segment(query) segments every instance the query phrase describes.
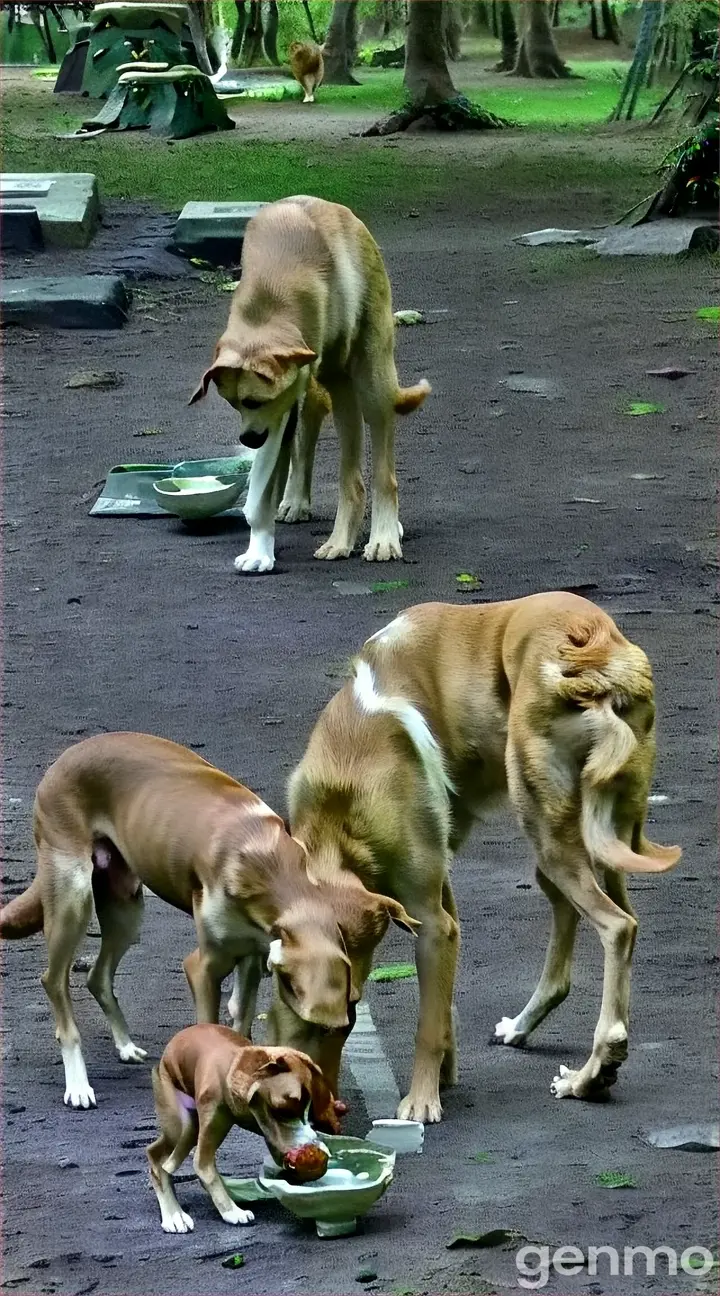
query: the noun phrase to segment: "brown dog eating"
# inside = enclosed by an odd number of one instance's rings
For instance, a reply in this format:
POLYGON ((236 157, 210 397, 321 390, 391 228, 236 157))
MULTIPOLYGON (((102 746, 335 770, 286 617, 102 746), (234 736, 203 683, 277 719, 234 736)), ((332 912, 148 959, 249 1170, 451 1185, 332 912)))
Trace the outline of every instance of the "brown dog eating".
POLYGON ((324 1175, 329 1156, 316 1131, 340 1134, 339 1115, 344 1113, 344 1104, 336 1102, 318 1066, 308 1056, 291 1049, 258 1047, 228 1028, 207 1023, 183 1029, 171 1039, 151 1077, 160 1136, 147 1150, 153 1187, 160 1207, 163 1231, 182 1234, 193 1229, 193 1220, 178 1204, 171 1178, 195 1147, 194 1170, 226 1224, 251 1224, 254 1215, 233 1202, 215 1164, 217 1152, 234 1124, 262 1136, 275 1161, 295 1181, 309 1182, 324 1175))

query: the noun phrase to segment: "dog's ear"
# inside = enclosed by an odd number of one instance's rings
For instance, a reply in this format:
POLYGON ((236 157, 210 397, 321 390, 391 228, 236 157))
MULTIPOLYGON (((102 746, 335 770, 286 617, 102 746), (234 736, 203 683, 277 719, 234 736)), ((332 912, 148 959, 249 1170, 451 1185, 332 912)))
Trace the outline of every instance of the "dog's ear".
POLYGON ((345 1114, 347 1110, 345 1104, 336 1101, 324 1076, 319 1066, 308 1057, 303 1057, 311 1073, 311 1123, 317 1130, 333 1135, 339 1135, 341 1131, 340 1116, 345 1114))
MULTIPOLYGON (((275 1075, 293 1071, 291 1063, 283 1054, 271 1055, 264 1050, 256 1048, 254 1051, 258 1056, 249 1078, 250 1082, 245 1093, 245 1100, 248 1106, 264 1081, 275 1075)), ((240 1064, 247 1071, 247 1060, 243 1058, 240 1064)))
POLYGON ((302 344, 295 347, 290 347, 286 350, 279 350, 274 352, 273 357, 277 362, 281 368, 288 368, 292 363, 299 368, 309 365, 318 359, 317 353, 302 344))
POLYGON ((411 917, 400 902, 386 896, 378 896, 377 899, 391 921, 397 926, 416 937, 417 931, 421 926, 421 922, 411 917))
POLYGON ((246 367, 239 353, 225 344, 219 343, 216 349, 215 356, 212 363, 203 375, 189 402, 190 406, 206 396, 211 382, 217 382, 222 372, 230 371, 239 371, 246 367))

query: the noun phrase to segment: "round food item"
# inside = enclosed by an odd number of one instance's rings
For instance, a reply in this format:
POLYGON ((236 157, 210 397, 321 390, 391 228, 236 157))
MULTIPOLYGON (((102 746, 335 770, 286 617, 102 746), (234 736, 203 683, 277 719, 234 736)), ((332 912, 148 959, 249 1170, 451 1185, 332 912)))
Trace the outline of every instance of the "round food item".
POLYGON ((283 1165, 285 1176, 289 1182, 302 1183, 310 1182, 321 1178, 326 1172, 329 1158, 326 1150, 318 1144, 310 1143, 292 1149, 284 1156, 283 1165))

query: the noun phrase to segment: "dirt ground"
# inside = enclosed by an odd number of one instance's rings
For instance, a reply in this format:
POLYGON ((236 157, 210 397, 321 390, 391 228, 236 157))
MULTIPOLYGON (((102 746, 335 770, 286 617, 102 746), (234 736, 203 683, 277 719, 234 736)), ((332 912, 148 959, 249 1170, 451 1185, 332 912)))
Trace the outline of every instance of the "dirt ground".
MULTIPOLYGON (((329 432, 319 448, 314 522, 279 529, 279 569, 270 577, 241 578, 231 564, 246 542, 241 523, 217 523, 192 533, 175 521, 89 518, 97 486, 113 463, 212 455, 233 445, 233 415, 216 397, 190 410, 186 403, 227 315, 228 297, 197 278, 143 283, 122 333, 4 332, 4 891, 14 895, 34 873, 29 813, 40 774, 67 744, 97 731, 138 728, 182 741, 241 778, 277 807, 318 712, 337 687, 348 655, 408 602, 458 599, 457 574, 477 574, 488 601, 555 587, 575 587, 606 608, 655 663, 659 715, 659 755, 650 834, 686 849, 676 873, 631 884, 641 923, 635 959, 630 1058, 607 1105, 557 1102, 548 1089, 558 1065, 587 1057, 602 990, 600 950, 589 931, 579 941, 573 994, 522 1052, 487 1046, 494 1022, 523 1005, 539 974, 548 925, 547 905, 533 883, 530 848, 507 815, 479 827, 454 872, 464 940, 459 978, 460 1084, 446 1095, 444 1124, 427 1130, 424 1155, 398 1159, 396 1182, 353 1239, 323 1244, 274 1205, 261 1204, 254 1228, 235 1231, 221 1223, 187 1167, 178 1192, 197 1223, 192 1236, 166 1237, 147 1181, 144 1154, 153 1127, 149 1069, 121 1066, 80 970, 73 974, 73 991, 98 1110, 75 1113, 62 1106, 62 1069, 39 976, 45 964, 41 939, 3 948, 5 1287, 28 1293, 84 1294, 354 1292, 361 1269, 377 1274, 369 1289, 388 1293, 491 1292, 517 1287, 514 1248, 446 1250, 454 1232, 506 1228, 546 1245, 715 1246, 717 1199, 713 1156, 652 1150, 642 1135, 666 1124, 713 1119, 717 1102, 715 809, 717 778, 714 642, 718 612, 713 484, 716 444, 709 401, 718 370, 715 340, 693 313, 711 300, 708 263, 596 260, 588 253, 530 252, 509 241, 524 229, 600 218, 587 199, 570 194, 551 211, 506 203, 504 219, 430 204, 411 220, 401 211, 375 226, 393 280, 396 306, 428 311, 428 324, 398 332, 399 369, 404 383, 426 374, 434 388, 425 409, 399 427, 398 462, 405 562, 369 569, 359 557, 331 566, 311 558, 334 509, 336 450, 329 432), (116 392, 66 389, 70 374, 88 368, 118 370, 124 383, 116 392), (511 392, 502 381, 517 371, 558 383, 555 400, 511 392), (346 597, 334 581, 406 579, 406 590, 346 597), (627 1171, 636 1188, 609 1192, 594 1182, 602 1171, 627 1171), (633 419, 621 412, 629 399, 660 401, 667 412, 633 419), (676 383, 646 375, 669 363, 693 371, 676 383), (220 1261, 241 1250, 246 1267, 229 1272, 220 1261)), ((136 1038, 156 1059, 170 1035, 191 1019, 180 961, 194 943, 190 921, 151 898, 142 943, 128 954, 117 981, 136 1038)), ((416 986, 403 981, 368 987, 369 1004, 399 1086, 410 1077, 416 986)), ((547 1292, 682 1292, 700 1289, 694 1276, 643 1278, 641 1265, 634 1278, 550 1277, 547 1292)), ((87 261, 102 269, 150 213, 114 207, 87 261)), ((220 1164, 237 1175, 254 1173, 263 1151, 259 1139, 236 1132, 225 1143, 220 1164)), ((367 1131, 363 1099, 345 1076, 349 1133, 367 1131)), ((385 942, 384 960, 411 957, 399 932, 385 942)))

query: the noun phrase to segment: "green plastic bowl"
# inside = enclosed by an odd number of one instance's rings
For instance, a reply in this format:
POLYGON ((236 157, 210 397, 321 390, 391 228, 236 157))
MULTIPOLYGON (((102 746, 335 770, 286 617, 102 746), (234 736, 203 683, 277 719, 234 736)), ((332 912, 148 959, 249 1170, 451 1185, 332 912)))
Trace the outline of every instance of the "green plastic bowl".
POLYGON ((322 1238, 345 1236, 355 1232, 358 1217, 364 1215, 386 1191, 392 1181, 395 1163, 395 1152, 363 1139, 323 1135, 322 1140, 330 1154, 328 1170, 322 1178, 307 1184, 292 1184, 280 1176, 281 1172, 270 1157, 266 1158, 259 1176, 260 1185, 298 1218, 315 1220, 317 1235, 322 1238))
POLYGON ((245 481, 230 476, 203 476, 199 477, 173 477, 153 483, 153 488, 160 506, 169 513, 190 520, 209 518, 230 508, 237 502, 245 486, 245 481))

